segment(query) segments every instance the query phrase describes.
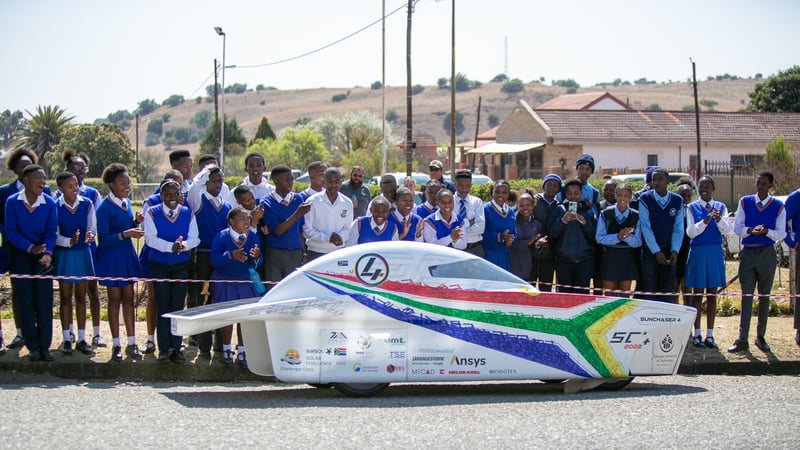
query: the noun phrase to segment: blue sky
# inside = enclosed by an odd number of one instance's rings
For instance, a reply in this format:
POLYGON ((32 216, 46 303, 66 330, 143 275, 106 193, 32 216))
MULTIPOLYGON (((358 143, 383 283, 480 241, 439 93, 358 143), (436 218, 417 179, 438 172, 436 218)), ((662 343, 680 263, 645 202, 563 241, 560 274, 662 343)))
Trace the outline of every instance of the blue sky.
MULTIPOLYGON (((152 98, 160 102, 174 93, 190 98, 205 94, 205 86, 213 83, 213 58, 222 59, 222 39, 212 28, 220 25, 227 34, 226 61, 226 83, 263 84, 281 89, 366 86, 381 78, 381 0, 319 0, 287 1, 121 0, 2 0, 0 8, 4 63, 0 73, 0 110, 34 110, 37 105, 58 104, 76 116, 77 122, 89 122, 120 109, 134 110, 141 99, 152 98), (289 62, 249 68, 298 56, 343 38, 375 21, 379 23, 323 51, 289 62)), ((573 78, 583 86, 620 78, 633 81, 642 77, 657 81, 684 80, 691 76, 690 56, 697 62, 698 78, 726 73, 742 76, 770 75, 800 63, 800 2, 790 0, 742 1, 736 0, 610 1, 574 0, 567 2, 507 0, 456 0, 456 70, 484 83, 505 70, 505 39, 508 43, 508 76, 526 81, 545 77, 548 84, 554 79, 573 78)), ((412 20, 412 83, 430 85, 450 73, 451 0, 418 0, 412 20)), ((387 14, 399 9, 386 19, 386 85, 405 85, 406 1, 386 0, 387 14)))

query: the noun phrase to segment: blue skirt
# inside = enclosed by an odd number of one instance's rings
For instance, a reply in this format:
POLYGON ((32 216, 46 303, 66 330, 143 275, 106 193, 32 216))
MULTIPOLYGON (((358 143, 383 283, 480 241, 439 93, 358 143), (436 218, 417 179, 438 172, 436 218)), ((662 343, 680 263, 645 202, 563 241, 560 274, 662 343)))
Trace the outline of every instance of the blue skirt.
MULTIPOLYGON (((97 262, 95 271, 98 277, 110 277, 139 278, 141 274, 140 264, 133 245, 130 242, 125 245, 110 247, 111 248, 99 246, 97 250, 97 262)), ((134 281, 99 280, 99 284, 103 286, 112 287, 123 287, 134 283, 134 281)))
POLYGON ((220 280, 231 279, 226 278, 215 271, 211 274, 210 281, 209 290, 211 297, 213 303, 219 303, 229 301, 257 297, 261 297, 256 292, 252 283, 248 278, 241 280, 234 280, 237 282, 226 282, 220 280))
POLYGON ((725 286, 726 280, 724 257, 721 244, 712 244, 710 245, 703 245, 691 246, 689 250, 688 260, 684 280, 684 285, 689 288, 720 288, 725 286))
MULTIPOLYGON (((57 276, 77 276, 86 277, 95 275, 94 265, 92 259, 91 250, 88 246, 76 249, 56 246, 54 250, 53 260, 54 262, 54 274, 57 276)), ((59 279, 59 282, 68 283, 80 283, 88 281, 84 280, 67 279, 63 280, 59 279)))

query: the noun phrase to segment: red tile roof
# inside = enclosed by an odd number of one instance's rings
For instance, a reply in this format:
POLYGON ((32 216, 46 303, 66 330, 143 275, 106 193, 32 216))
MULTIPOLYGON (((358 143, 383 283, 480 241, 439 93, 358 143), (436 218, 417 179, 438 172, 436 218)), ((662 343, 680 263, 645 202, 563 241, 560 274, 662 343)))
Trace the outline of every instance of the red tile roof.
MULTIPOLYGON (((592 142, 669 142, 696 141, 695 112, 660 111, 564 110, 543 110, 535 109, 535 113, 550 129, 555 144, 574 144, 592 142)), ((774 135, 781 136, 790 141, 800 140, 800 113, 700 112, 701 139, 705 141, 728 142, 769 142, 774 135)))
POLYGON ((602 100, 607 98, 625 108, 628 109, 628 106, 623 102, 607 92, 586 92, 588 93, 567 94, 558 96, 539 105, 534 109, 538 110, 540 109, 555 110, 587 110, 602 100))

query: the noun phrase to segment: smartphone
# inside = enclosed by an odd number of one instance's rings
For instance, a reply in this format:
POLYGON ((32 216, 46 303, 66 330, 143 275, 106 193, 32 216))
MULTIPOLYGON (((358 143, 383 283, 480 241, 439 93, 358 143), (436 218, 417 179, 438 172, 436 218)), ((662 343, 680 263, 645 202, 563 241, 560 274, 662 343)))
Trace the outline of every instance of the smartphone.
POLYGON ((569 203, 569 213, 576 214, 577 214, 577 202, 571 201, 569 203))

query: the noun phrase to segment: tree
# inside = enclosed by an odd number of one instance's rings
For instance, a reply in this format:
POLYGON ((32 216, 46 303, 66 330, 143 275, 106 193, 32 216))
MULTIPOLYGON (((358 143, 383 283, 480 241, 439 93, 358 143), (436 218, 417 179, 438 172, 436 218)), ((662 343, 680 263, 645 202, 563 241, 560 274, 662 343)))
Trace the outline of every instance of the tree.
POLYGON ((390 123, 391 123, 395 122, 398 118, 398 116, 397 112, 393 109, 386 111, 386 113, 385 120, 390 123))
POLYGON ((767 112, 800 112, 800 66, 795 66, 785 71, 780 71, 777 75, 770 77, 763 82, 756 85, 754 92, 750 93, 750 102, 747 108, 748 111, 767 112))
POLYGON ((498 125, 499 125, 499 117, 495 114, 489 114, 487 120, 488 120, 488 124, 490 127, 494 127, 498 125))
POLYGON ((326 161, 330 160, 330 155, 322 143, 322 136, 311 129, 288 128, 274 140, 258 140, 248 147, 247 152, 256 152, 264 156, 267 168, 279 164, 284 164, 296 168, 304 168, 313 161, 326 161))
POLYGON ((18 110, 12 112, 9 110, 4 110, 0 116, 0 142, 3 146, 8 145, 15 136, 19 127, 25 123, 24 117, 22 112, 18 110))
POLYGON ((214 114, 209 110, 205 109, 197 112, 195 114, 190 121, 195 127, 201 130, 205 130, 212 118, 214 114))
POLYGON ((109 113, 106 120, 111 123, 118 125, 125 120, 131 121, 130 120, 134 119, 134 115, 127 110, 119 110, 113 113, 109 113))
POLYGON ((382 88, 382 84, 381 81, 374 81, 371 85, 371 89, 373 90, 377 90, 382 88))
POLYGON ((275 140, 276 136, 270 125, 266 116, 262 116, 262 118, 257 129, 256 133, 250 142, 248 146, 252 146, 255 141, 259 139, 270 139, 275 140))
POLYGON ((70 121, 75 117, 67 114, 66 110, 62 109, 57 105, 53 106, 38 106, 36 114, 32 114, 28 111, 26 111, 30 117, 21 130, 21 137, 20 146, 24 146, 29 148, 37 154, 39 161, 48 174, 48 165, 45 157, 59 142, 62 136, 70 127, 70 121))
MULTIPOLYGON (((381 147, 381 135, 382 121, 379 115, 366 111, 348 113, 341 117, 325 116, 314 120, 303 126, 303 128, 310 128, 320 135, 324 146, 332 152, 333 156, 337 158, 355 151, 366 149, 374 150, 381 147)), ((391 134, 391 127, 387 122, 386 129, 387 143, 393 141, 391 134)))
POLYGON ((521 79, 515 78, 516 79, 509 80, 504 82, 501 88, 501 92, 509 94, 520 92, 524 90, 524 84, 521 79))
POLYGON ((650 111, 662 111, 662 109, 658 103, 652 103, 644 108, 645 110, 650 111))
POLYGON ((568 88, 573 88, 577 89, 581 86, 573 79, 567 79, 565 80, 552 80, 551 83, 554 86, 558 86, 568 88))
POLYGON ((141 115, 145 115, 151 113, 160 106, 154 99, 146 99, 139 102, 136 112, 141 115))
POLYGON ((157 179, 158 175, 156 172, 163 159, 163 152, 153 149, 142 149, 139 153, 138 169, 133 169, 136 174, 138 170, 137 180, 141 183, 148 183, 157 179))
POLYGON ((425 87, 419 84, 416 84, 412 86, 412 92, 411 90, 412 96, 415 95, 416 95, 423 92, 425 87))
POLYGON ((490 82, 494 83, 497 82, 505 82, 509 80, 508 76, 505 74, 501 73, 501 74, 496 75, 490 82))
POLYGON ((130 168, 134 158, 134 151, 128 138, 115 124, 104 123, 99 125, 91 124, 82 124, 65 130, 60 141, 45 158, 49 166, 53 168, 53 174, 64 170, 64 164, 60 157, 64 149, 71 148, 78 152, 85 152, 90 158, 90 164, 88 168, 87 177, 100 177, 104 168, 112 162, 121 162, 130 168))
MULTIPOLYGON (((214 85, 209 85, 205 87, 206 91, 206 95, 213 98, 215 92, 214 89, 214 85)), ((222 84, 218 83, 216 84, 217 90, 220 94, 222 91, 221 85, 222 84)))
MULTIPOLYGON (((456 111, 455 127, 456 135, 459 135, 464 132, 465 128, 463 122, 464 115, 460 111, 456 111)), ((451 115, 449 111, 444 116, 443 122, 443 126, 446 131, 450 136, 451 128, 451 115)))
POLYGON ((775 178, 775 194, 788 194, 795 189, 797 184, 795 170, 795 163, 790 144, 784 141, 783 136, 773 136, 772 140, 766 147, 766 154, 764 160, 765 167, 772 172, 775 178))
POLYGON ((163 124, 164 122, 162 118, 154 118, 149 120, 147 127, 147 133, 153 134, 159 136, 163 135, 163 124))
POLYGON ((463 73, 456 74, 455 84, 456 92, 465 92, 470 90, 473 84, 463 73))
MULTIPOLYGON (((226 114, 224 118, 224 147, 225 155, 232 154, 243 153, 247 145, 247 141, 235 118, 228 118, 226 114)), ((201 142, 200 148, 202 153, 215 153, 219 150, 216 147, 215 126, 211 123, 206 129, 205 137, 201 142)))
POLYGON ((184 96, 176 94, 174 94, 169 97, 163 101, 163 105, 173 107, 177 106, 181 104, 185 101, 184 96))
POLYGON ((437 80, 437 85, 439 89, 444 89, 449 87, 449 78, 443 77, 442 77, 437 80))

